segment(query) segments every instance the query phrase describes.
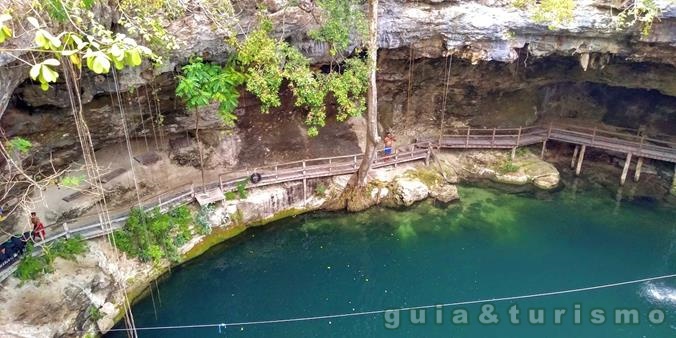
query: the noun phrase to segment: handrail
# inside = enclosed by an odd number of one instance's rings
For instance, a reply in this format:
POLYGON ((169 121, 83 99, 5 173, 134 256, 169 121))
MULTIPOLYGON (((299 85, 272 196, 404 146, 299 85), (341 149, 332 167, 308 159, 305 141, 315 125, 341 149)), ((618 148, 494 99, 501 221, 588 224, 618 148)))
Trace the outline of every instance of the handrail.
MULTIPOLYGON (((305 176, 310 177, 345 174, 345 172, 354 172, 358 168, 357 161, 362 158, 363 153, 308 159, 274 164, 243 171, 247 173, 245 177, 234 173, 222 173, 218 175, 218 180, 205 185, 220 187, 226 190, 236 189, 236 183, 248 178, 248 174, 253 171, 260 172, 267 182, 261 185, 252 183, 252 187, 298 180, 305 176), (233 174, 237 176, 226 180, 224 176, 233 174), (329 163, 318 163, 316 162, 329 161, 329 163)), ((44 242, 37 243, 38 247, 64 236, 72 236, 85 233, 89 235, 89 231, 98 227, 102 229, 99 235, 107 233, 103 227, 108 222, 102 222, 93 215, 89 215, 51 224, 45 227, 54 229, 63 228, 64 231, 55 230, 44 242), (74 223, 83 223, 75 227, 74 223)), ((189 196, 193 197, 196 191, 192 185, 184 184, 144 198, 141 204, 145 210, 151 210, 155 208, 163 208, 174 205, 189 196)), ((430 142, 418 142, 410 144, 398 146, 395 152, 400 157, 396 162, 386 164, 402 163, 418 159, 429 150, 418 147, 431 147, 430 142)), ((128 208, 119 208, 108 212, 112 214, 123 212, 123 216, 112 219, 109 223, 118 223, 127 219, 128 208)), ((375 163, 381 164, 392 156, 379 156, 375 163)), ((384 149, 378 149, 380 153, 384 149)))
POLYGON ((657 140, 635 135, 630 135, 609 131, 603 129, 574 126, 568 126, 552 123, 546 126, 537 125, 521 128, 457 128, 451 131, 454 134, 443 134, 438 137, 439 142, 438 146, 443 146, 444 140, 455 140, 447 146, 454 148, 479 148, 483 147, 500 148, 524 145, 523 139, 529 137, 527 143, 541 142, 550 139, 572 142, 580 142, 593 146, 616 151, 631 151, 637 155, 676 162, 676 143, 664 140, 657 140))

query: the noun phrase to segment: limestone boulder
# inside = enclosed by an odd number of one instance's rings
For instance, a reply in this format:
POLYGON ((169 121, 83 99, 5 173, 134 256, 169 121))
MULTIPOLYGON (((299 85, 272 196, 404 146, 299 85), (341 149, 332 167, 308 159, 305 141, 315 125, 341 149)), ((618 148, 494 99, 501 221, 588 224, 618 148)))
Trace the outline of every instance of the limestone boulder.
POLYGON ((436 185, 430 189, 430 196, 443 203, 449 203, 456 200, 460 198, 457 187, 455 185, 447 184, 442 185, 436 185))
POLYGON ((413 178, 400 177, 395 180, 396 190, 395 188, 394 192, 397 196, 397 200, 404 206, 409 206, 417 202, 425 199, 429 196, 430 192, 429 187, 421 181, 413 178))

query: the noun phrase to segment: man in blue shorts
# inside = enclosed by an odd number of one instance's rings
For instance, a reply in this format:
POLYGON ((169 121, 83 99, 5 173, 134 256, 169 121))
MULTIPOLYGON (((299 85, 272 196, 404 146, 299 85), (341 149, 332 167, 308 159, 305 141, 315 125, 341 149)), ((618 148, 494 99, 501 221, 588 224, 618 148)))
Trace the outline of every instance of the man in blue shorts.
POLYGON ((391 132, 387 132, 383 140, 384 140, 384 146, 385 144, 384 150, 384 154, 385 156, 389 156, 393 154, 393 149, 394 143, 396 140, 392 134, 391 132))

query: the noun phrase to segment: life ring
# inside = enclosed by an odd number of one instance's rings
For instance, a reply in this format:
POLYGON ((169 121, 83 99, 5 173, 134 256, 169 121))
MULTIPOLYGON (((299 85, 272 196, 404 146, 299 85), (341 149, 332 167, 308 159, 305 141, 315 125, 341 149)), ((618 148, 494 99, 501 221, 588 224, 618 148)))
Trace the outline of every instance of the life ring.
POLYGON ((251 174, 250 179, 251 183, 255 184, 259 183, 262 179, 262 178, 261 174, 253 172, 255 173, 251 174))

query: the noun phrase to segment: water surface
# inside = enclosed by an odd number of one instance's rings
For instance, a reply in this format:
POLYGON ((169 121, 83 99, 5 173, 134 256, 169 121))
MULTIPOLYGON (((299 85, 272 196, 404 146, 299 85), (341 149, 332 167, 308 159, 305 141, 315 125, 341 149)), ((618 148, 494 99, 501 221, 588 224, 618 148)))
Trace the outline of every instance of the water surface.
MULTIPOLYGON (((461 188, 462 202, 445 207, 426 202, 404 211, 377 209, 357 214, 313 214, 280 221, 264 227, 248 231, 174 270, 153 292, 134 305, 135 324, 139 327, 243 322, 334 314, 495 298, 578 288, 676 273, 676 210, 650 203, 617 205, 614 199, 602 192, 572 193, 566 190, 537 199, 527 194, 507 194, 487 189, 461 188)), ((411 325, 408 312, 401 312, 399 329, 386 329, 383 314, 290 323, 227 327, 220 335, 217 328, 147 331, 140 332, 141 337, 546 337, 676 337, 676 280, 672 279, 580 293, 494 303, 500 322, 496 325, 480 325, 481 304, 464 306, 469 314, 469 325, 454 325, 451 321, 451 309, 443 310, 442 324, 436 324, 436 311, 428 310, 425 325, 411 325), (615 308, 634 308, 640 311, 640 325, 614 325, 615 308), (545 310, 545 325, 529 325, 528 308, 545 310), (606 310, 607 322, 602 325, 590 324, 590 311, 597 308, 606 310), (655 325, 648 322, 647 313, 656 308, 663 310, 666 316, 663 324, 655 325), (508 310, 515 303, 521 310, 519 326, 511 324, 508 310), (568 309, 561 325, 553 324, 554 308, 568 309), (574 324, 573 314, 575 303, 581 307, 581 325, 574 324)), ((118 332, 107 335, 111 337, 127 336, 118 332)))

